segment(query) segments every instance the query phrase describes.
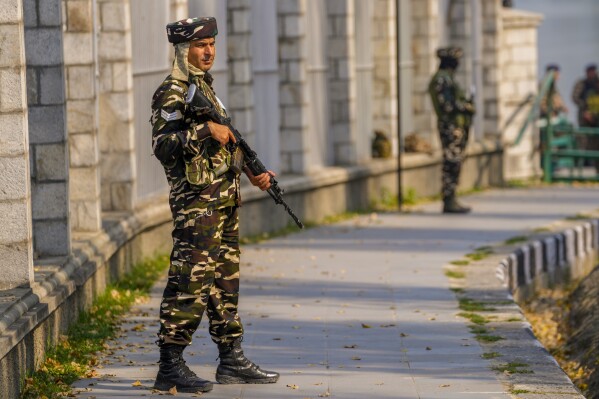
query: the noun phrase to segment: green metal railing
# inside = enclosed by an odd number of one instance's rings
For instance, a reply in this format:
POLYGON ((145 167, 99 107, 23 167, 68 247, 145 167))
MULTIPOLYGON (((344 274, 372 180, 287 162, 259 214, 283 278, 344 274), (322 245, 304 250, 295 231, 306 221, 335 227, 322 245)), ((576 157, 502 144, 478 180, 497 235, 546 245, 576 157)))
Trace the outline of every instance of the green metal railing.
POLYGON ((599 163, 599 150, 591 150, 579 148, 581 143, 588 141, 580 139, 584 137, 596 137, 599 141, 599 128, 581 127, 576 127, 571 123, 562 118, 552 117, 552 110, 554 90, 554 74, 551 70, 544 78, 539 91, 534 101, 530 111, 512 146, 517 146, 530 126, 539 127, 541 138, 541 160, 543 171, 543 178, 544 182, 563 181, 599 181, 599 167, 589 174, 588 167, 585 173, 584 165, 590 160, 593 165, 595 160, 599 163), (547 116, 539 119, 541 101, 547 95, 547 116))

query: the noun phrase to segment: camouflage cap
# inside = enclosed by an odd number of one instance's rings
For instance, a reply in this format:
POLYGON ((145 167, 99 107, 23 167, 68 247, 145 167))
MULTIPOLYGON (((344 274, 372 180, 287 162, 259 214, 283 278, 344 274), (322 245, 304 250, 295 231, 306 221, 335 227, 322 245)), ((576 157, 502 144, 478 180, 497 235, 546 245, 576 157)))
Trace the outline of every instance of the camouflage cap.
POLYGON ((216 20, 214 17, 202 17, 200 18, 190 18, 170 23, 166 26, 168 41, 174 44, 195 40, 214 37, 218 32, 216 20))
POLYGON ((463 50, 459 47, 448 47, 446 48, 439 48, 437 51, 437 56, 441 59, 446 58, 455 59, 459 59, 463 54, 463 50))

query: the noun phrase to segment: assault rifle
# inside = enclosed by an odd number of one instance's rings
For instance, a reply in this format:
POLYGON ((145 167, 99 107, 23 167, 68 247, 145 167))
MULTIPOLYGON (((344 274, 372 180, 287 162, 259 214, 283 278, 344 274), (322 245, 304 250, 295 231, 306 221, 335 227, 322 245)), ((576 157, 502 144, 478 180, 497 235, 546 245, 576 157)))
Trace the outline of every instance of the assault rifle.
MULTIPOLYGON (((232 152, 238 147, 242 152, 244 156, 244 163, 255 177, 263 173, 268 173, 268 171, 256 154, 246 142, 237 129, 235 129, 231 123, 231 119, 223 116, 218 112, 212 103, 198 88, 195 84, 191 84, 187 92, 186 102, 192 111, 200 113, 207 116, 214 122, 228 127, 234 135, 236 143, 230 143, 232 152)), ((274 177, 270 175, 270 187, 267 191, 277 205, 282 205, 297 225, 301 229, 305 227, 289 206, 284 200, 282 195, 284 191, 278 186, 278 183, 274 177)))

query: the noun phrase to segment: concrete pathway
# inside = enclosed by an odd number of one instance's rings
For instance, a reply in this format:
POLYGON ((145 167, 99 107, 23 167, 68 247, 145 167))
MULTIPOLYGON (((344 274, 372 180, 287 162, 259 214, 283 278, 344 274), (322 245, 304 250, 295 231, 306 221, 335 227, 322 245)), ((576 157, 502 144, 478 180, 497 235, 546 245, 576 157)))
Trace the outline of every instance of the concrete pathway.
MULTIPOLYGON (((244 347, 249 358, 264 367, 281 372, 281 380, 275 385, 215 385, 214 391, 200 396, 223 399, 344 398, 405 398, 482 399, 515 397, 498 380, 488 361, 481 358, 483 350, 468 329, 466 320, 457 316, 458 304, 442 266, 481 246, 494 244, 568 216, 599 208, 599 187, 564 187, 494 190, 463 198, 475 208, 472 214, 461 216, 440 214, 440 203, 421 205, 417 212, 406 214, 374 214, 276 239, 242 248, 242 287, 240 312, 246 328, 244 347)), ((100 377, 77 381, 78 398, 112 399, 161 396, 150 389, 157 370, 158 351, 154 343, 157 326, 157 310, 164 281, 159 281, 149 303, 139 304, 126 318, 121 335, 101 358, 102 368, 96 369, 100 377)), ((217 351, 209 338, 204 320, 192 345, 186 351, 188 363, 201 377, 214 379, 217 351)), ((177 397, 197 397, 201 395, 178 394, 177 397)), ((277 217, 286 217, 282 211, 277 217)))

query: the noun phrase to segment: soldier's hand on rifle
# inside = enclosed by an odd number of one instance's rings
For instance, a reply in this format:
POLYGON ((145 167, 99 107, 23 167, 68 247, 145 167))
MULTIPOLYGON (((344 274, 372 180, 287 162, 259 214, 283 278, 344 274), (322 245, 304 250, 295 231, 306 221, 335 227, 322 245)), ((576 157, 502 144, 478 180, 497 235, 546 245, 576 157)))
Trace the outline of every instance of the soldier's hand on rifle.
POLYGON ((275 173, 269 170, 268 173, 263 173, 255 177, 247 167, 244 170, 249 179, 251 184, 259 188, 263 191, 267 190, 271 187, 270 178, 275 177, 276 175, 275 173))
POLYGON ((211 134, 211 136, 223 146, 227 144, 229 141, 236 142, 236 140, 231 130, 227 126, 212 122, 213 121, 207 121, 211 134))

